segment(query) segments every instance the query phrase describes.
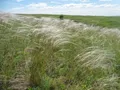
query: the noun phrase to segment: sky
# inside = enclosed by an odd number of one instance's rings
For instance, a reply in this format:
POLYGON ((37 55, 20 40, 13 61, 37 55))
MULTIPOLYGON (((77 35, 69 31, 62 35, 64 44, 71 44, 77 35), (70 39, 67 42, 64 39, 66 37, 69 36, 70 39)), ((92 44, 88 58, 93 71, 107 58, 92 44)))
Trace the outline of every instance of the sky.
POLYGON ((58 14, 75 15, 88 15, 105 16, 120 16, 120 0, 0 0, 0 11, 5 12, 16 13, 33 14, 58 14))

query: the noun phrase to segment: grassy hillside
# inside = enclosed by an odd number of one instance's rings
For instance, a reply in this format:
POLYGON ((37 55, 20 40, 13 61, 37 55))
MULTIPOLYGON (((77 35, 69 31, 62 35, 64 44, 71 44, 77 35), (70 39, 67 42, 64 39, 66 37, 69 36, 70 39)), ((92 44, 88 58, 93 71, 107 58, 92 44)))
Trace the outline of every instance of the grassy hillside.
MULTIPOLYGON (((120 30, 120 16, 78 16, 68 15, 64 15, 64 18, 74 20, 76 22, 80 22, 91 25, 104 27, 113 28, 119 28, 120 30)), ((59 15, 53 15, 39 14, 28 14, 28 16, 34 16, 38 18, 43 17, 50 17, 59 18, 59 15)))
POLYGON ((1 14, 0 21, 0 43, 1 41, 0 48, 0 90, 27 90, 25 89, 32 90, 120 90, 120 77, 119 79, 120 73, 120 30, 116 29, 101 28, 80 23, 77 23, 70 20, 62 20, 51 18, 43 18, 45 17, 39 18, 31 17, 17 16, 6 14, 1 14))

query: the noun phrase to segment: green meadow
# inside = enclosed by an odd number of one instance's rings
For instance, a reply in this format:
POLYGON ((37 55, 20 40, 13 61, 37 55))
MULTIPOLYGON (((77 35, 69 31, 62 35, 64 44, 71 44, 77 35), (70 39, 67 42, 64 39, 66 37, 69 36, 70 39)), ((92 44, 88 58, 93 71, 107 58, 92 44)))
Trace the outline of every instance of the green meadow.
POLYGON ((0 14, 0 90, 120 90, 120 29, 119 31, 120 25, 120 17, 114 17, 92 16, 74 16, 64 15, 64 19, 62 20, 59 19, 59 15, 38 15, 40 14, 32 15, 33 14, 27 15, 17 15, 7 14, 3 13, 5 14, 0 14))
MULTIPOLYGON (((112 28, 119 28, 120 30, 120 16, 84 16, 70 15, 64 15, 65 20, 66 19, 70 19, 75 21, 76 22, 80 22, 90 25, 98 26, 112 28)), ((46 17, 59 18, 60 15, 45 14, 22 14, 25 15, 30 16, 34 16, 38 18, 42 17, 46 17)))

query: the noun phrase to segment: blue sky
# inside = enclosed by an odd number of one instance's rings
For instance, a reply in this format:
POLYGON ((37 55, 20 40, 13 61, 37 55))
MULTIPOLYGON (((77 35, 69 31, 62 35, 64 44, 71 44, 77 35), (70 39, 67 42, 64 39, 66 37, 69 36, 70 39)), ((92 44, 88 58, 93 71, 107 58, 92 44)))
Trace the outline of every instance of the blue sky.
POLYGON ((35 14, 33 13, 48 14, 62 14, 79 15, 99 15, 110 16, 114 16, 119 15, 120 17, 120 0, 0 0, 0 11, 2 11, 14 13, 27 13, 27 14, 31 13, 35 14))

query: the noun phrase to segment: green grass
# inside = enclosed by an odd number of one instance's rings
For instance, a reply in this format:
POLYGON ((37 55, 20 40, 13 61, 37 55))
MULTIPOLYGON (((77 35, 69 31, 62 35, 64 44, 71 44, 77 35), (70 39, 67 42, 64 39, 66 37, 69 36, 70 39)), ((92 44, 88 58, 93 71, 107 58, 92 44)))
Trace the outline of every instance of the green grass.
POLYGON ((19 16, 15 18, 13 17, 7 18, 6 16, 1 23, 0 21, 0 42, 3 42, 0 45, 0 75, 2 75, 4 80, 8 80, 17 74, 16 68, 19 67, 21 63, 25 63, 26 68, 25 68, 24 72, 29 80, 30 85, 28 90, 120 90, 120 78, 119 80, 120 73, 119 69, 120 61, 120 31, 116 29, 101 28, 93 26, 85 25, 80 23, 76 23, 70 20, 62 20, 51 18, 45 18, 23 17, 19 17, 19 16))
POLYGON ((24 49, 26 46, 28 42, 25 38, 21 37, 17 34, 16 33, 17 30, 20 25, 21 27, 21 23, 20 22, 16 20, 14 21, 10 20, 9 23, 3 22, 5 21, 0 21, 0 83, 3 83, 2 86, 0 84, 0 89, 3 90, 8 90, 7 88, 8 80, 15 76, 16 76, 16 74, 20 72, 17 72, 17 69, 19 66, 20 68, 20 65, 23 61, 24 63, 25 58, 24 60, 25 56, 24 58, 24 49))
MULTIPOLYGON (((66 19, 70 19, 75 21, 76 22, 80 22, 91 25, 96 26, 106 27, 111 28, 119 28, 120 30, 120 16, 82 16, 68 15, 64 15, 65 20, 66 19)), ((59 18, 59 15, 51 15, 47 14, 49 15, 45 14, 30 14, 26 15, 28 14, 22 14, 25 15, 30 16, 34 16, 38 18, 43 17, 48 17, 59 18)))

